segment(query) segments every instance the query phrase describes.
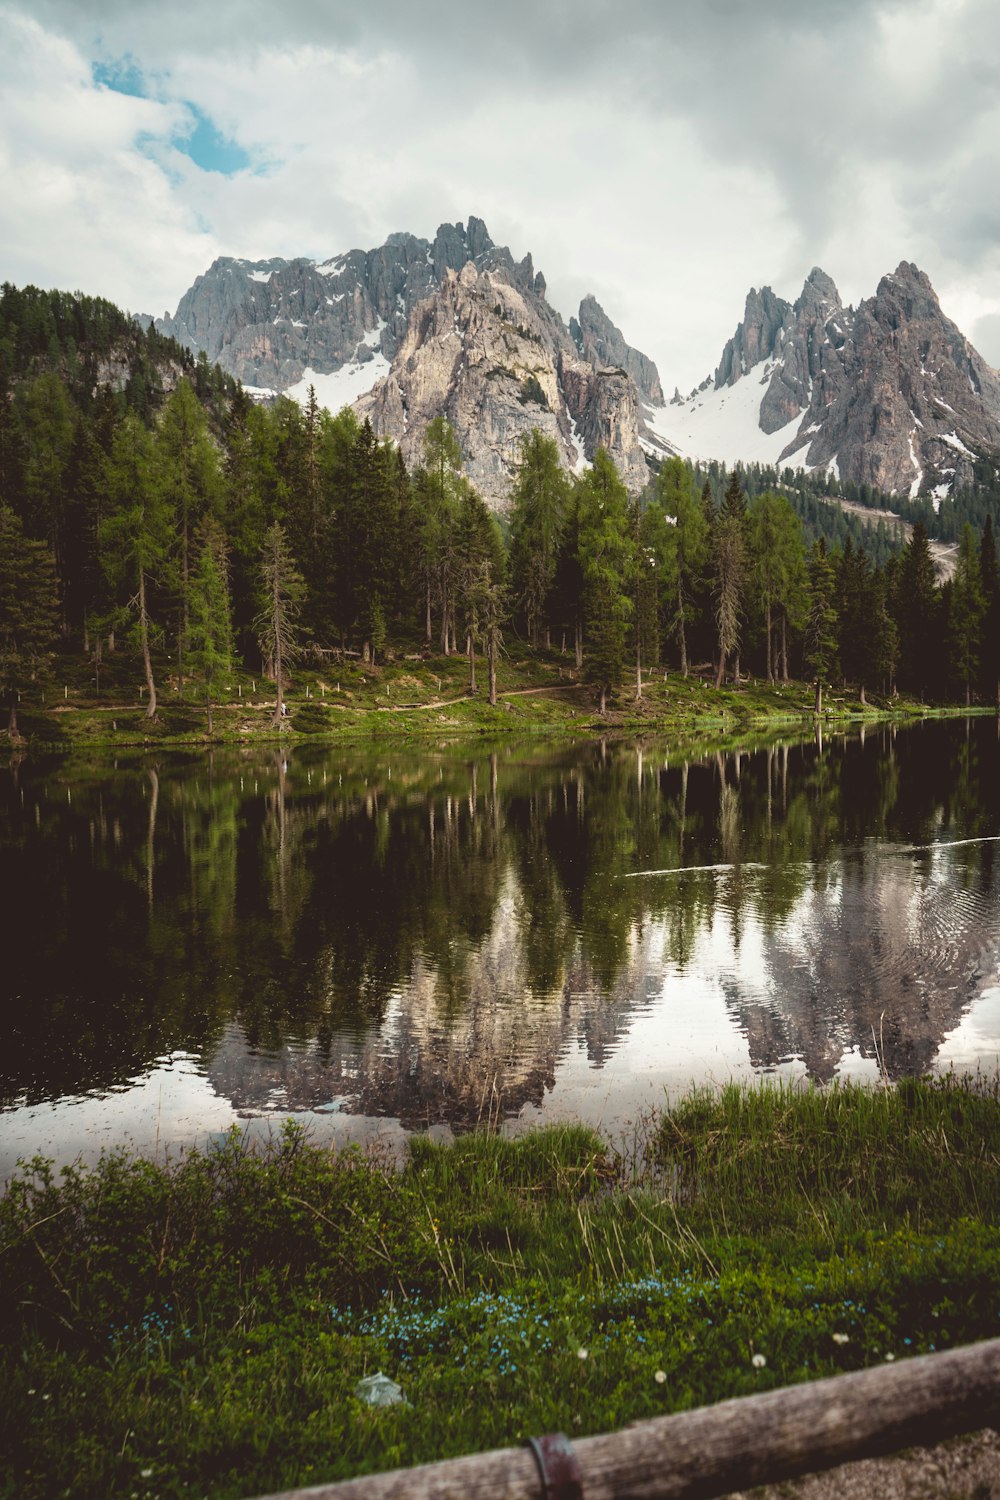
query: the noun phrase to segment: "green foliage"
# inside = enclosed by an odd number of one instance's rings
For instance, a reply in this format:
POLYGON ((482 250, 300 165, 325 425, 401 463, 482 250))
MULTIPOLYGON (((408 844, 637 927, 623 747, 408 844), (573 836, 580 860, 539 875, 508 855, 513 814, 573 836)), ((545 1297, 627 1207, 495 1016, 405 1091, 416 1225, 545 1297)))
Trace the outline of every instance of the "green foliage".
POLYGON ((0 505, 0 690, 10 703, 10 734, 17 735, 17 690, 45 666, 56 634, 58 603, 54 561, 45 544, 25 537, 20 521, 8 507, 0 505))
POLYGON ((399 1172, 353 1149, 337 1154, 312 1148, 291 1125, 256 1152, 234 1131, 209 1150, 166 1165, 108 1156, 91 1172, 68 1168, 59 1179, 39 1160, 14 1180, 0 1206, 0 1324, 7 1433, 0 1486, 34 1500, 68 1489, 82 1498, 123 1491, 239 1497, 512 1444, 539 1430, 608 1431, 635 1420, 993 1336, 997 1320, 1000 1115, 994 1091, 951 1081, 878 1090, 732 1090, 692 1097, 650 1124, 647 1165, 639 1175, 589 1131, 572 1127, 539 1131, 515 1141, 480 1133, 443 1148, 417 1138, 399 1172), (408 1404, 372 1414, 354 1395, 357 1379, 377 1368, 401 1382, 408 1404))
POLYGON ((588 679, 597 687, 603 712, 607 695, 615 690, 623 675, 626 628, 632 607, 629 591, 634 549, 631 535, 628 494, 608 453, 598 448, 592 467, 577 483, 580 564, 583 582, 585 627, 587 646, 585 668, 588 679))

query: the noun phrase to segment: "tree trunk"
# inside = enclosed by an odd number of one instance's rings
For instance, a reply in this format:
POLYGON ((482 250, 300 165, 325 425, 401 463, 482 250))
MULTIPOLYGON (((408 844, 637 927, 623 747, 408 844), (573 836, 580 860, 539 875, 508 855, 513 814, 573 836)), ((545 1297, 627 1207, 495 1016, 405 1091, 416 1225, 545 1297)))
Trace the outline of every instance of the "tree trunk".
POLYGON ((469 665, 469 690, 470 694, 476 693, 475 660, 474 638, 473 633, 470 628, 467 635, 467 642, 469 665))
POLYGON ((489 702, 492 707, 497 705, 496 662, 496 651, 491 630, 487 635, 487 654, 489 689, 489 702))
POLYGON ((581 619, 578 616, 575 622, 575 663, 577 670, 581 669, 583 664, 583 628, 581 619))
POLYGON ((149 645, 148 622, 146 607, 145 578, 144 570, 140 569, 139 576, 139 613, 140 635, 148 698, 148 702, 145 717, 151 720, 156 718, 156 709, 157 705, 155 684, 152 671, 149 645))
POLYGON ((426 578, 426 599, 425 632, 426 642, 428 646, 432 643, 431 588, 431 584, 429 572, 426 578))
POLYGON ((717 689, 721 688, 724 679, 725 673, 726 656, 724 651, 720 651, 719 656, 716 674, 715 683, 717 689))
POLYGON ((10 704, 8 731, 10 741, 19 741, 20 737, 17 720, 17 693, 16 688, 12 688, 10 704))
POLYGON ((821 680, 817 678, 815 686, 815 706, 814 711, 818 717, 822 712, 822 697, 823 689, 821 680))
POLYGON ((734 663, 733 674, 733 685, 738 688, 740 683, 740 657, 738 652, 737 652, 734 663))
POLYGON ((787 613, 783 608, 782 615, 782 643, 781 647, 782 663, 782 680, 785 685, 789 682, 788 668, 787 645, 787 613))
POLYGON ((678 583, 678 634, 680 653, 681 676, 686 679, 688 675, 688 662, 687 657, 683 586, 679 578, 678 583))
POLYGON ((604 684, 601 684, 599 691, 599 711, 602 717, 606 714, 606 688, 604 684))
POLYGON ((636 652, 636 697, 637 701, 642 699, 642 679, 641 656, 641 650, 637 631, 636 652))
POLYGON ((860 702, 862 709, 868 705, 866 703, 865 686, 863 682, 860 689, 860 702))
POLYGON ((772 685, 774 680, 773 665, 772 634, 772 609, 770 600, 768 600, 766 612, 766 646, 767 668, 767 682, 772 685))
POLYGON ((207 727, 209 736, 213 731, 213 722, 211 693, 210 688, 206 688, 206 695, 207 727))

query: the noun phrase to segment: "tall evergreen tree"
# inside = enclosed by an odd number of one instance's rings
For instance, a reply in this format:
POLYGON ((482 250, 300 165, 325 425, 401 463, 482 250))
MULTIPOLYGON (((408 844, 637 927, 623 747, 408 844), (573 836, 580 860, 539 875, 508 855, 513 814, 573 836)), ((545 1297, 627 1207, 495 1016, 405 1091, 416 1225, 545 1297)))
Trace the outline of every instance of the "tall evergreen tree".
POLYGON ((815 711, 818 716, 822 711, 823 688, 831 683, 838 668, 837 642, 836 575, 833 564, 822 537, 814 545, 809 565, 809 605, 806 625, 805 656, 806 665, 815 680, 815 711))
POLYGON ((189 621, 189 656, 192 669, 200 674, 204 682, 208 733, 213 731, 212 702, 215 691, 231 677, 233 668, 233 641, 228 579, 228 551, 225 534, 210 518, 202 529, 202 540, 191 577, 189 621))
POLYGON ((292 556, 284 528, 276 521, 265 532, 260 561, 260 585, 257 630, 265 671, 269 670, 276 683, 276 700, 272 723, 279 726, 285 713, 284 696, 288 669, 299 653, 298 622, 305 594, 304 582, 292 556))
POLYGON ((950 598, 950 652, 953 671, 968 706, 971 701, 972 686, 979 674, 982 628, 987 606, 982 587, 981 558, 972 529, 968 522, 963 529, 950 598))
POLYGON ((157 481, 150 436, 135 413, 130 411, 116 433, 108 465, 108 512, 100 525, 99 540, 102 564, 110 583, 135 591, 124 600, 124 615, 133 618, 142 656, 147 694, 146 717, 156 718, 157 697, 151 658, 151 591, 157 578, 162 578, 174 535, 175 519, 170 503, 157 481))
POLYGON ((19 691, 46 665, 57 629, 59 603, 54 559, 45 542, 26 537, 21 521, 8 506, 0 505, 0 689, 9 702, 8 735, 13 742, 19 739, 17 712, 19 691))
POLYGON ((980 681, 984 700, 995 703, 1000 712, 1000 574, 992 517, 987 515, 980 542, 980 581, 984 604, 980 661, 980 681))
POLYGON ((738 472, 734 471, 727 487, 722 506, 713 526, 712 543, 718 654, 716 686, 721 687, 725 674, 727 658, 734 656, 734 677, 738 684, 739 666, 740 629, 743 615, 746 566, 746 554, 744 529, 745 501, 738 472))
POLYGON ((632 609, 628 588, 633 565, 627 492, 609 455, 600 447, 595 454, 592 468, 578 481, 580 561, 583 579, 587 645, 585 660, 586 677, 597 687, 601 715, 606 711, 607 696, 619 686, 623 673, 627 622, 632 609))
POLYGON ((934 683, 936 665, 939 655, 939 600, 934 567, 925 526, 918 520, 903 554, 896 578, 895 618, 898 626, 900 646, 899 675, 900 685, 923 696, 934 683))
POLYGON ((701 498, 697 495, 691 468, 676 456, 662 465, 657 482, 657 495, 665 515, 675 522, 666 532, 667 548, 664 559, 663 578, 668 629, 677 638, 682 676, 687 677, 689 666, 688 638, 690 629, 697 617, 699 596, 703 591, 708 552, 709 524, 701 498))
POLYGON ((176 644, 179 692, 183 692, 190 609, 192 539, 194 529, 203 518, 217 510, 221 496, 221 478, 216 447, 210 439, 207 415, 188 380, 181 379, 171 394, 164 408, 156 434, 155 446, 159 485, 170 503, 177 520, 178 534, 177 570, 178 618, 176 644))
POLYGON ((556 442, 535 429, 520 439, 520 460, 511 501, 511 571, 515 596, 524 612, 528 633, 533 645, 539 645, 539 633, 543 628, 548 646, 550 621, 548 613, 557 565, 559 545, 568 504, 569 482, 560 460, 556 442))

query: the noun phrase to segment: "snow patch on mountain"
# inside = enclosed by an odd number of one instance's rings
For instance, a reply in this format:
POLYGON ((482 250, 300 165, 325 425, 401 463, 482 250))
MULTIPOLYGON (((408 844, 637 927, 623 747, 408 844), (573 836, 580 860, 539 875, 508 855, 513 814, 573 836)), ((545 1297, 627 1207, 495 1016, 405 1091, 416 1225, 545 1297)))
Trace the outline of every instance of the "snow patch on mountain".
POLYGON ((334 372, 325 374, 306 367, 301 380, 286 389, 286 394, 304 406, 308 403, 310 386, 314 387, 318 404, 335 414, 371 391, 378 381, 389 373, 390 363, 382 354, 377 354, 365 361, 352 361, 334 372))
POLYGON ((795 435, 802 413, 797 413, 785 426, 769 435, 760 429, 760 405, 767 383, 744 377, 731 386, 705 389, 681 405, 670 404, 659 408, 646 406, 642 411, 647 428, 683 458, 705 462, 716 460, 727 464, 746 463, 776 464, 781 453, 795 435))

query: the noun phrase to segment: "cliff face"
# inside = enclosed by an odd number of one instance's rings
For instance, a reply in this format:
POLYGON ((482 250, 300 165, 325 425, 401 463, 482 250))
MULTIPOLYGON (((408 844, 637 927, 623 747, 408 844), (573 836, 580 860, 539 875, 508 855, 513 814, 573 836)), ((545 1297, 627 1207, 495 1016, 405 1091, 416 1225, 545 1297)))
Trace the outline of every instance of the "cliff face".
POLYGON ((506 502, 519 456, 519 440, 535 427, 556 441, 566 468, 578 469, 600 444, 608 449, 629 485, 640 489, 649 474, 640 445, 639 399, 631 378, 620 369, 606 369, 581 358, 561 318, 549 307, 542 292, 501 264, 483 271, 469 261, 459 272, 448 269, 440 286, 415 309, 388 375, 355 404, 359 416, 368 418, 377 434, 395 438, 409 464, 421 461, 423 434, 432 418, 444 414, 455 429, 463 454, 465 471, 487 501, 500 509, 506 502))
POLYGON ((702 387, 683 403, 675 396, 667 414, 649 414, 667 444, 699 456, 829 469, 845 481, 870 484, 896 494, 941 496, 972 480, 976 458, 1000 454, 1000 379, 943 312, 927 275, 905 261, 881 281, 874 296, 854 308, 844 306, 830 277, 814 268, 794 305, 775 296, 768 287, 748 294, 743 320, 724 348, 711 391, 702 387))
POLYGON ((433 418, 444 414, 456 429, 468 475, 489 503, 500 508, 508 498, 521 436, 537 426, 557 441, 565 466, 577 470, 601 444, 612 454, 630 488, 639 490, 647 480, 641 401, 663 401, 654 362, 630 346, 593 297, 585 298, 569 329, 548 303, 544 278, 527 255, 519 261, 492 240, 483 221, 474 217, 466 224, 441 224, 433 241, 396 233, 374 251, 354 251, 321 263, 304 259, 250 262, 221 258, 185 293, 173 318, 158 320, 157 327, 207 355, 257 393, 302 392, 311 381, 342 372, 350 379, 330 386, 333 400, 354 400, 358 413, 369 418, 378 434, 397 440, 408 462, 420 461, 423 431, 433 418))

